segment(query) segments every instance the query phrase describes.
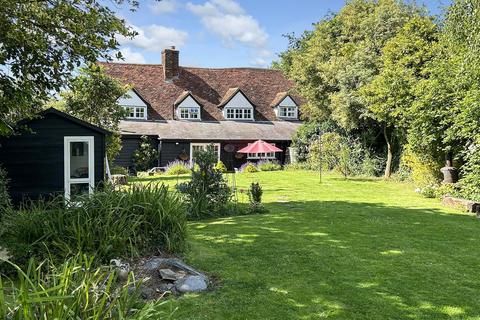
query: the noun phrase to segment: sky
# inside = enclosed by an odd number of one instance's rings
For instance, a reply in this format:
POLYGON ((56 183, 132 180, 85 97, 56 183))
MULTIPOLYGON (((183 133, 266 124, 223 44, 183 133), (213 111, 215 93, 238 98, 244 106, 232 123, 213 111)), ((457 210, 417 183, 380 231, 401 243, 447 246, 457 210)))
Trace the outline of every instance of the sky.
MULTIPOLYGON (((140 0, 140 7, 133 13, 125 7, 114 8, 118 16, 123 18, 138 32, 138 36, 133 39, 120 38, 121 50, 126 62, 161 64, 161 50, 166 47, 175 46, 180 52, 180 64, 184 66, 205 67, 268 67, 273 61, 278 59, 278 54, 287 48, 288 42, 282 35, 292 33, 300 35, 306 30, 311 30, 313 24, 329 13, 338 11, 345 3, 343 0, 199 0, 140 0)), ((417 4, 424 4, 432 14, 441 14, 443 8, 450 0, 417 0, 417 4)))

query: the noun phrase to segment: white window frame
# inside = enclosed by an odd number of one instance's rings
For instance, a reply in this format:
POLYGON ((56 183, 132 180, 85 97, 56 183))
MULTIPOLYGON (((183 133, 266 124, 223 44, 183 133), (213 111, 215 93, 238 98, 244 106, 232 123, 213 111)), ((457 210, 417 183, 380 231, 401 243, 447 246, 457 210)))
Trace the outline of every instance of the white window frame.
POLYGON ((95 163, 94 158, 95 158, 94 151, 94 136, 64 136, 64 186, 65 190, 64 191, 65 199, 70 200, 71 192, 71 184, 80 184, 89 183, 89 194, 92 194, 95 186, 95 172, 94 167, 95 163), (71 165, 70 160, 71 154, 71 150, 70 146, 72 142, 86 142, 88 145, 88 178, 71 178, 71 165))
POLYGON ((177 114, 179 119, 186 120, 201 120, 201 115, 200 117, 201 112, 200 107, 177 107, 177 114), (181 112, 185 110, 187 110, 188 114, 188 116, 187 117, 183 117, 181 112), (197 114, 196 115, 196 117, 192 117, 193 114, 197 114), (193 112, 194 109, 197 112, 195 113, 193 112))
POLYGON ((147 107, 143 106, 123 106, 124 109, 129 113, 126 117, 126 119, 138 119, 147 120, 147 107), (143 116, 140 117, 136 114, 140 111, 141 111, 143 112, 143 116), (133 116, 131 116, 131 114, 133 111, 133 116))
POLYGON ((221 147, 220 149, 221 145, 220 143, 190 143, 190 166, 193 166, 193 147, 196 146, 201 146, 205 151, 207 147, 207 146, 212 145, 216 147, 217 147, 217 161, 221 160, 220 159, 221 147))
POLYGON ((223 112, 224 114, 224 118, 228 120, 252 121, 254 120, 254 109, 251 107, 225 107, 223 112), (246 118, 244 116, 247 110, 250 112, 250 117, 246 118), (229 117, 230 110, 233 115, 233 117, 229 117), (236 116, 241 115, 241 118, 236 116))
MULTIPOLYGON (((268 159, 276 159, 276 153, 274 152, 267 152, 265 153, 248 153, 247 155, 247 159, 249 160, 268 159)), ((275 146, 275 143, 271 143, 271 145, 275 146)), ((251 143, 247 144, 250 145, 250 144, 251 143)))
POLYGON ((278 106, 278 117, 280 118, 297 119, 298 117, 298 107, 296 106, 278 106), (285 111, 285 115, 282 115, 282 111, 285 111))

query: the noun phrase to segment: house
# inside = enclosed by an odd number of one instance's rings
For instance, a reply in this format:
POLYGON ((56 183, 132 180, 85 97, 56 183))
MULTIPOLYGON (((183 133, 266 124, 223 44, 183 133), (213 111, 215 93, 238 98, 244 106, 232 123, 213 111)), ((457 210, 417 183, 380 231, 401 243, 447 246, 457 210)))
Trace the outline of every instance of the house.
POLYGON ((64 194, 67 199, 71 199, 82 193, 91 193, 96 186, 104 181, 105 173, 104 165, 105 161, 105 139, 109 132, 103 129, 66 114, 55 109, 51 108, 40 113, 36 119, 19 122, 17 133, 9 137, 0 137, 0 165, 6 169, 9 180, 9 190, 12 200, 17 203, 25 199, 37 199, 41 197, 48 197, 54 194, 64 194))
POLYGON ((101 63, 108 74, 133 87, 127 99, 120 99, 118 103, 128 110, 129 115, 120 125, 123 144, 122 151, 114 163, 124 167, 133 167, 133 152, 138 148, 141 135, 149 136, 159 152, 158 166, 164 166, 176 159, 191 161, 194 151, 213 143, 218 154, 218 159, 224 162, 228 169, 236 168, 247 161, 255 161, 259 159, 276 159, 282 163, 288 162, 291 139, 293 134, 301 124, 299 120, 299 99, 291 93, 293 85, 277 70, 253 68, 206 68, 184 67, 179 65, 179 51, 173 47, 162 51, 162 65, 114 63, 101 63), (235 152, 258 139, 266 140, 285 151, 281 153, 253 154, 246 155, 235 152))

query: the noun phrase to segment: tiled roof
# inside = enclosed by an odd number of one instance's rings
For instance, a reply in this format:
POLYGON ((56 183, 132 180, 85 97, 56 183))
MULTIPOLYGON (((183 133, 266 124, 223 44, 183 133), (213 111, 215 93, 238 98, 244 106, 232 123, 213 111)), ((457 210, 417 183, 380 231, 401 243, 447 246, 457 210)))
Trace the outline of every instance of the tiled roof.
POLYGON ((228 68, 220 69, 185 67, 180 67, 179 78, 169 83, 165 82, 162 65, 111 63, 98 63, 105 67, 107 73, 125 83, 132 85, 145 101, 150 105, 148 119, 161 120, 173 120, 174 104, 187 90, 203 106, 201 120, 224 120, 220 106, 222 101, 230 93, 240 89, 256 107, 255 120, 260 121, 273 121, 277 120, 271 105, 278 93, 291 91, 293 84, 283 76, 280 71, 268 69, 248 68, 228 68))
POLYGON ((120 128, 122 135, 154 135, 165 140, 192 140, 205 141, 228 140, 249 140, 253 141, 259 139, 271 141, 286 141, 291 140, 292 136, 301 124, 301 121, 274 121, 270 122, 260 121, 203 121, 199 122, 175 120, 161 121, 132 121, 126 120, 120 122, 120 128))

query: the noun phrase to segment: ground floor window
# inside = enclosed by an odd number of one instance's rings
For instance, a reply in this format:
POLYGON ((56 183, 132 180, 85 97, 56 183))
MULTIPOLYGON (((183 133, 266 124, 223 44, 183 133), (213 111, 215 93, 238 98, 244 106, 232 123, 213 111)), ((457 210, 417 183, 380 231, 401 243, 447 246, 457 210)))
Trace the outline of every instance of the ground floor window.
POLYGON ((191 143, 190 146, 190 165, 193 165, 194 162, 195 152, 201 150, 206 150, 209 145, 213 145, 215 151, 217 155, 217 161, 220 160, 220 143, 191 143))

